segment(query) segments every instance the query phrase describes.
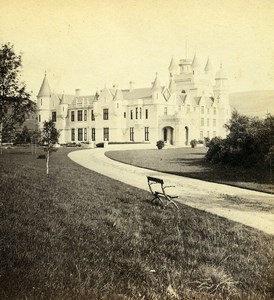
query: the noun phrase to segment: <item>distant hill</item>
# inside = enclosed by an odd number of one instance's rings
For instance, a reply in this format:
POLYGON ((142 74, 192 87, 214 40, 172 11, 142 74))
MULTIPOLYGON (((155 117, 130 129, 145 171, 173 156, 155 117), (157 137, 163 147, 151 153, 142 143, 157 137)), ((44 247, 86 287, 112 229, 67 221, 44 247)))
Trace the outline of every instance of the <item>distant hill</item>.
POLYGON ((229 95, 232 108, 234 108, 240 113, 252 116, 265 117, 268 112, 274 115, 274 90, 269 91, 253 91, 245 92, 233 93, 229 95))

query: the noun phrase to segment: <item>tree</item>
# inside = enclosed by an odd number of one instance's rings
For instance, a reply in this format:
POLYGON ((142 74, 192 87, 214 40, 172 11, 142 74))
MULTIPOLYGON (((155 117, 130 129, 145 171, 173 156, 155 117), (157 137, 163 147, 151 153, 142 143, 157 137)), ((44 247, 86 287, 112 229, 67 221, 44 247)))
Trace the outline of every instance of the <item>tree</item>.
POLYGON ((254 117, 251 117, 240 114, 236 111, 234 111, 230 120, 225 126, 229 132, 226 139, 215 138, 210 141, 208 151, 206 155, 207 160, 213 163, 220 163, 234 165, 240 165, 248 167, 257 164, 261 164, 265 162, 270 149, 273 145, 274 139, 274 117, 270 115, 265 120, 254 117))
POLYGON ((14 50, 14 46, 8 43, 1 45, 0 50, 0 133, 3 134, 3 138, 7 141, 14 135, 16 126, 21 125, 25 120, 28 114, 35 111, 35 106, 34 102, 30 98, 30 94, 26 92, 26 88, 25 83, 20 81, 21 70, 22 68, 22 63, 21 54, 17 55, 14 50))
POLYGON ((58 141, 59 133, 57 129, 55 128, 55 124, 51 119, 50 121, 46 121, 44 122, 42 131, 41 136, 41 142, 43 145, 46 152, 46 171, 47 177, 49 174, 49 167, 50 153, 54 151, 54 146, 58 141))
POLYGON ((15 143, 30 143, 31 141, 32 131, 27 128, 29 127, 25 126, 24 126, 22 130, 23 131, 17 132, 15 141, 17 142, 15 143))

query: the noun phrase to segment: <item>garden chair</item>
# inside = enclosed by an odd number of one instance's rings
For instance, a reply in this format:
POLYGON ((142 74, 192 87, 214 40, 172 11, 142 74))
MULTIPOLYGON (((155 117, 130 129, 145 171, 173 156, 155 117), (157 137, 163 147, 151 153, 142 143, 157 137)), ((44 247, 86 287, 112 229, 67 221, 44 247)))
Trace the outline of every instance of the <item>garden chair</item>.
POLYGON ((150 201, 152 202, 158 199, 165 209, 169 204, 171 204, 177 208, 178 210, 178 208, 177 204, 172 200, 179 197, 177 196, 173 196, 166 194, 166 193, 165 189, 173 187, 176 187, 174 186, 164 186, 164 181, 161 179, 155 177, 147 176, 148 183, 149 189, 152 194, 155 197, 150 201))

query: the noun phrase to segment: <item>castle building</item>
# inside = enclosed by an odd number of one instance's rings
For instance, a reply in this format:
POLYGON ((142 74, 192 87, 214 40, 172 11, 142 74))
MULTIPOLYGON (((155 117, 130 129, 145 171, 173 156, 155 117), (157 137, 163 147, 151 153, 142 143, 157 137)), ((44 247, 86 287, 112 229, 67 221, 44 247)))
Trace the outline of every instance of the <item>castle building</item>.
POLYGON ((46 76, 44 78, 37 97, 39 127, 42 128, 43 122, 51 119, 56 123, 56 127, 60 132, 59 143, 64 144, 70 142, 92 142, 97 143, 106 141, 111 142, 145 142, 156 143, 156 141, 161 140, 168 144, 180 146, 188 145, 191 139, 202 140, 206 137, 211 138, 216 136, 225 137, 226 133, 224 125, 229 119, 231 114, 227 86, 227 77, 221 65, 215 76, 209 58, 204 68, 202 68, 195 53, 194 59, 183 59, 178 63, 172 58, 168 69, 169 73, 169 83, 166 87, 161 84, 157 74, 151 86, 144 88, 135 88, 131 81, 128 89, 118 89, 115 85, 111 88, 104 87, 100 92, 90 96, 82 96, 78 88, 74 95, 57 94, 52 92, 46 76))

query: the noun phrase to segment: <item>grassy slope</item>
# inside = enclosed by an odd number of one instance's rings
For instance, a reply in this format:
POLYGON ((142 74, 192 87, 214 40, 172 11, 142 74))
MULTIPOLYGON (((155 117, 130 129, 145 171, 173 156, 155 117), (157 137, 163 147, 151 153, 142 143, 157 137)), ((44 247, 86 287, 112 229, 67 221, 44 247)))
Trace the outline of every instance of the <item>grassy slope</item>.
POLYGON ((209 181, 225 183, 228 184, 252 189, 274 193, 274 187, 273 182, 271 183, 269 170, 265 168, 257 169, 259 167, 246 169, 226 166, 222 165, 211 165, 205 162, 203 158, 206 152, 206 148, 172 148, 174 149, 152 150, 140 150, 116 151, 107 152, 106 155, 111 158, 119 161, 145 168, 152 169, 177 175, 191 177, 209 181))
POLYGON ((67 150, 63 149, 53 154, 49 179, 45 174, 45 161, 37 159, 28 153, 9 150, 0 155, 1 184, 0 205, 0 248, 1 252, 0 271, 0 299, 177 299, 223 299, 227 297, 238 299, 268 299, 273 297, 274 238, 236 223, 181 205, 178 211, 171 209, 163 210, 147 201, 151 198, 149 193, 126 185, 95 173, 79 166, 66 157, 67 150))
POLYGON ((241 113, 254 116, 265 117, 267 112, 274 114, 274 91, 252 91, 248 92, 234 93, 230 94, 230 103, 232 107, 236 109, 241 113))

